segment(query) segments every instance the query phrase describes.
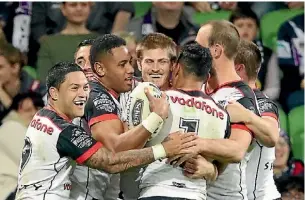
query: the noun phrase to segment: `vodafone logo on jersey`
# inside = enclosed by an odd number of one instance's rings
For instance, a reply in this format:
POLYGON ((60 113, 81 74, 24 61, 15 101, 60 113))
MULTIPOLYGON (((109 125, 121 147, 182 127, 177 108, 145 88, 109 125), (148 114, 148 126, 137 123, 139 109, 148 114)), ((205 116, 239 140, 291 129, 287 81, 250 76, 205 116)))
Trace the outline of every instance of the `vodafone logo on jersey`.
POLYGON ((199 101, 192 97, 192 98, 185 99, 185 98, 174 96, 170 96, 171 101, 174 103, 178 103, 183 106, 186 105, 189 107, 194 107, 197 109, 199 109, 205 111, 206 113, 211 115, 222 120, 224 119, 224 112, 220 110, 213 108, 204 101, 199 101))
POLYGON ((40 121, 39 117, 38 119, 35 119, 31 121, 30 126, 36 129, 36 130, 41 131, 50 135, 52 135, 54 131, 53 127, 49 126, 46 124, 40 121))

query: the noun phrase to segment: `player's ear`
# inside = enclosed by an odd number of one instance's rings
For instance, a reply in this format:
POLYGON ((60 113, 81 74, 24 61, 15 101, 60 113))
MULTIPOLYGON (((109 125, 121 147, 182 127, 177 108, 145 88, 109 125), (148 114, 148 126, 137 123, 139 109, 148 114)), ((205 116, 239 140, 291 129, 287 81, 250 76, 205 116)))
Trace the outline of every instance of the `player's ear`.
POLYGON ((59 92, 57 88, 53 87, 50 87, 49 91, 48 91, 50 96, 53 101, 57 101, 58 99, 58 92, 59 92))
POLYGON ((236 64, 235 67, 236 72, 240 73, 242 71, 245 69, 245 65, 243 64, 236 64))
POLYGON ((220 57, 223 53, 223 47, 219 44, 215 44, 211 49, 211 51, 212 57, 216 59, 220 58, 220 57))
POLYGON ((96 75, 100 76, 98 77, 103 77, 105 74, 106 70, 104 64, 100 62, 95 62, 94 65, 94 69, 96 73, 96 75))

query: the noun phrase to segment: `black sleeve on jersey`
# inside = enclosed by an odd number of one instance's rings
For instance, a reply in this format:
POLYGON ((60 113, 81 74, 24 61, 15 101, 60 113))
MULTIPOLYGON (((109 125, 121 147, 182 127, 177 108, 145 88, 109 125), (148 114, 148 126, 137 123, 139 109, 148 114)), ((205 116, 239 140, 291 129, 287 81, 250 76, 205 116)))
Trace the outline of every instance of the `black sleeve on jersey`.
POLYGON ((67 127, 60 133, 57 144, 57 149, 61 157, 70 157, 75 160, 76 160, 77 163, 81 164, 94 154, 102 145, 101 143, 96 141, 82 128, 78 126, 74 125, 71 125, 67 127))
MULTIPOLYGON (((257 108, 257 106, 255 102, 249 98, 245 97, 242 98, 236 101, 238 102, 242 105, 247 109, 252 111, 253 112, 257 115, 260 116, 259 112, 257 108)), ((252 136, 253 138, 253 132, 243 123, 231 123, 231 128, 235 128, 244 130, 249 132, 252 136)))
POLYGON ((269 116, 275 118, 277 121, 279 118, 278 108, 277 106, 272 100, 268 99, 258 99, 258 104, 261 115, 262 116, 269 116))
POLYGON ((93 93, 89 99, 85 109, 85 117, 90 127, 96 123, 103 121, 117 119, 119 119, 118 114, 117 116, 118 110, 117 106, 116 104, 110 95, 104 92, 102 92, 97 94, 93 93))
POLYGON ((227 118, 227 125, 224 138, 225 138, 225 139, 230 137, 231 133, 231 128, 230 117, 226 110, 224 110, 228 117, 227 118))

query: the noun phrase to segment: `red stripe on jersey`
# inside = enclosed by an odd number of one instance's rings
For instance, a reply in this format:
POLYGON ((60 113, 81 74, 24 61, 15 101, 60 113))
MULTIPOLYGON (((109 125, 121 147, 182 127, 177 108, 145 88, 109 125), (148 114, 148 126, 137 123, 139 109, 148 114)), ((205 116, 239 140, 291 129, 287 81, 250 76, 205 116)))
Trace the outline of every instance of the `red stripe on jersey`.
POLYGON ((76 159, 76 161, 78 164, 82 164, 84 162, 89 158, 95 153, 103 146, 102 143, 98 142, 97 143, 93 145, 93 146, 80 156, 76 159))
POLYGON ((240 124, 232 124, 231 127, 231 129, 239 129, 244 130, 250 133, 253 138, 254 136, 252 132, 246 125, 240 124))
POLYGON ((268 116, 273 118, 277 120, 278 120, 278 119, 277 115, 271 112, 264 112, 266 113, 262 113, 261 116, 268 116))
POLYGON ((95 117, 91 119, 90 118, 89 124, 90 128, 93 124, 100 122, 110 120, 119 119, 119 117, 115 114, 103 114, 105 115, 101 115, 97 117, 95 117))

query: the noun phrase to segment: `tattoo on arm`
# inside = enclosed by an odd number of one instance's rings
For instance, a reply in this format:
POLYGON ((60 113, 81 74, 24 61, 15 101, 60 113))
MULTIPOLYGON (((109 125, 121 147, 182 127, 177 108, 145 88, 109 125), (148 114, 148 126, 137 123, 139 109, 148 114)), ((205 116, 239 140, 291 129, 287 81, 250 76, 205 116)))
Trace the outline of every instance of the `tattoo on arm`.
POLYGON ((130 150, 117 153, 113 153, 106 149, 107 148, 102 147, 85 162, 85 165, 91 167, 91 168, 100 169, 105 171, 109 173, 116 173, 127 170, 128 169, 134 167, 143 165, 148 164, 154 161, 154 158, 152 148, 147 148, 136 150, 130 150))

